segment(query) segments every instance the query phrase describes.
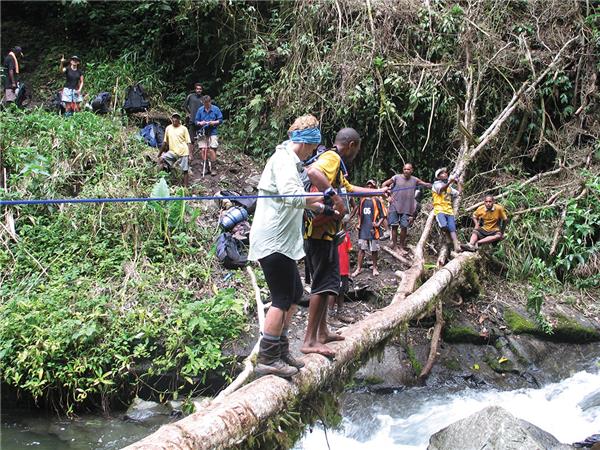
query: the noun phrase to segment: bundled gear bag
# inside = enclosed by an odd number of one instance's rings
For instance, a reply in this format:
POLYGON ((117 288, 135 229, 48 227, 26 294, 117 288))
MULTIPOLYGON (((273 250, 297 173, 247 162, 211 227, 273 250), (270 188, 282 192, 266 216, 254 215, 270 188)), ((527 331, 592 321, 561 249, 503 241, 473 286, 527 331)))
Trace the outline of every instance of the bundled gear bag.
POLYGON ((216 246, 216 256, 225 268, 230 269, 237 269, 246 266, 247 262, 247 256, 242 253, 241 245, 230 233, 226 232, 220 235, 217 239, 216 246))
POLYGON ((219 225, 226 231, 233 229, 237 224, 248 219, 248 213, 246 209, 240 206, 233 206, 223 213, 219 221, 219 225))
POLYGON ((150 106, 150 102, 146 99, 146 95, 140 83, 133 86, 129 86, 127 90, 124 103, 123 108, 127 114, 146 111, 150 106))
POLYGON ((97 114, 107 114, 109 111, 111 96, 111 94, 107 92, 102 92, 97 95, 94 99, 91 104, 92 110, 97 114))
POLYGON ((140 130, 139 134, 149 146, 153 147, 158 148, 162 145, 164 138, 165 129, 158 123, 154 122, 149 124, 140 130))

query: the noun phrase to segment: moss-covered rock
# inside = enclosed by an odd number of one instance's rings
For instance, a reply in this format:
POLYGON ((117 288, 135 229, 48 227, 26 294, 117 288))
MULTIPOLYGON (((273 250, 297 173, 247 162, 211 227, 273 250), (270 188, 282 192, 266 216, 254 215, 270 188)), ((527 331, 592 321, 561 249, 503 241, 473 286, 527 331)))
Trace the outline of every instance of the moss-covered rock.
POLYGON ((504 319, 508 327, 513 333, 518 334, 528 334, 539 335, 541 332, 536 323, 526 318, 517 312, 510 309, 506 309, 504 313, 504 319))
POLYGON ((597 329, 583 325, 575 320, 563 315, 555 314, 554 319, 555 324, 551 333, 546 333, 533 321, 525 317, 513 310, 507 309, 504 313, 504 319, 509 329, 516 334, 527 334, 536 336, 545 339, 557 342, 576 343, 584 343, 600 341, 600 333, 597 329))
POLYGON ((600 340, 600 333, 598 330, 591 327, 587 327, 570 318, 563 315, 555 315, 556 323, 552 337, 554 339, 562 342, 583 343, 598 341, 600 340))
POLYGON ((495 355, 488 353, 484 356, 485 363, 494 371, 498 373, 511 373, 518 372, 516 368, 514 363, 509 359, 505 357, 498 357, 495 355))
POLYGON ((484 340, 478 331, 467 325, 451 325, 444 327, 443 336, 444 341, 451 343, 467 343, 480 344, 484 340))

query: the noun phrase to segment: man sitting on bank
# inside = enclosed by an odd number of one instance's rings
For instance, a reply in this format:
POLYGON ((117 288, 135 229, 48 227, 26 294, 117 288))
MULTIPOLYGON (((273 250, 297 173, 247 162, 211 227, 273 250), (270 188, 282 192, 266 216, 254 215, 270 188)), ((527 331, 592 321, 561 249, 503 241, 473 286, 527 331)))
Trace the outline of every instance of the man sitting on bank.
POLYGON ((484 204, 479 206, 475 211, 472 217, 474 224, 474 228, 469 243, 462 246, 463 249, 470 251, 476 251, 479 245, 486 244, 490 244, 504 239, 504 232, 508 222, 508 217, 503 206, 495 203, 494 195, 489 194, 484 197, 484 204))
POLYGON ((165 131, 164 140, 158 154, 159 168, 169 171, 180 158, 180 165, 183 175, 184 186, 187 188, 189 185, 189 166, 192 146, 190 136, 187 128, 181 124, 181 116, 177 113, 173 113, 171 117, 172 124, 167 126, 165 131))

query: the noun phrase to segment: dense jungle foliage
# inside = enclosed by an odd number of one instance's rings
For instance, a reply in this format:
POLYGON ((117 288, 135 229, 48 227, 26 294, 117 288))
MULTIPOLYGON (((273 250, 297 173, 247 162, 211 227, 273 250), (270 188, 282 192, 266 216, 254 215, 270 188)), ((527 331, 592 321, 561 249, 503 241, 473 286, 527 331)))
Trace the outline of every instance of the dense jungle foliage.
MULTIPOLYGON (((484 192, 500 193, 513 218, 506 241, 493 251, 503 274, 530 283, 529 307, 549 333, 552 326, 544 321, 542 304, 566 289, 596 292, 600 279, 600 209, 598 76, 600 45, 600 9, 597 1, 436 1, 396 0, 277 2, 164 1, 78 2, 3 2, 2 46, 23 45, 22 77, 33 86, 35 103, 46 100, 63 85, 57 69, 61 55, 78 54, 83 60, 86 93, 113 92, 121 103, 125 85, 143 83, 157 110, 178 109, 195 81, 200 81, 227 117, 221 135, 228 151, 242 151, 262 161, 283 137, 292 117, 309 112, 319 117, 328 144, 339 127, 354 126, 363 135, 363 150, 351 170, 351 179, 358 184, 369 178, 386 179, 408 161, 415 163, 416 175, 429 181, 436 167, 453 162, 461 147, 474 145, 523 83, 534 80, 572 37, 560 63, 516 107, 499 133, 470 165, 465 176, 464 207, 477 203, 484 192), (526 182, 531 176, 551 171, 552 175, 526 182)), ((18 241, 2 230, 0 252, 0 370, 2 382, 64 410, 92 399, 106 406, 116 394, 142 386, 145 376, 175 369, 190 380, 222 364, 221 343, 236 336, 244 326, 243 290, 217 290, 211 246, 216 231, 195 224, 201 218, 197 204, 25 206, 12 208, 18 241), (150 366, 143 377, 137 367, 150 366)), ((10 109, 0 113, 0 145, 9 176, 2 198, 147 196, 165 188, 153 164, 143 156, 144 148, 120 113, 101 118, 85 111, 67 120, 39 109, 24 112, 10 109)), ((460 210, 466 226, 470 212, 460 210)), ((243 277, 236 274, 235 283, 243 285, 243 277)))

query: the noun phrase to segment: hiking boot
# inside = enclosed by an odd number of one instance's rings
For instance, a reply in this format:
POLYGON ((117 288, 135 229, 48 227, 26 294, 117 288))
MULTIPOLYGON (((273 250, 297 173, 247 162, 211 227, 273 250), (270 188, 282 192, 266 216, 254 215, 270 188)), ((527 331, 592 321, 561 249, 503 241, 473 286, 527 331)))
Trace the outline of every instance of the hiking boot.
POLYGON ((272 341, 261 339, 255 372, 257 376, 274 375, 284 378, 288 378, 294 375, 298 372, 298 369, 287 364, 280 359, 280 341, 272 341))
POLYGON ((305 366, 303 362, 297 359, 292 356, 289 347, 289 341, 287 336, 281 336, 280 341, 280 352, 281 356, 280 357, 283 362, 295 368, 299 369, 305 366))

